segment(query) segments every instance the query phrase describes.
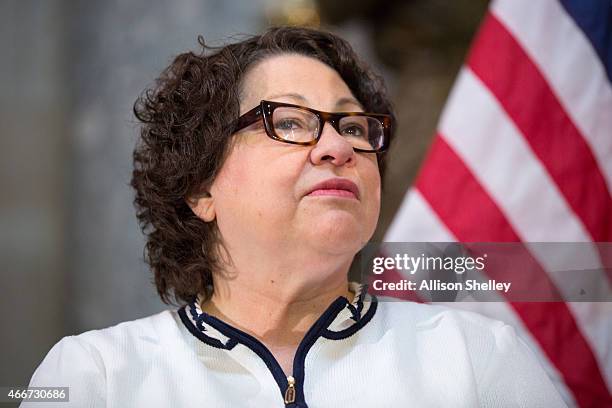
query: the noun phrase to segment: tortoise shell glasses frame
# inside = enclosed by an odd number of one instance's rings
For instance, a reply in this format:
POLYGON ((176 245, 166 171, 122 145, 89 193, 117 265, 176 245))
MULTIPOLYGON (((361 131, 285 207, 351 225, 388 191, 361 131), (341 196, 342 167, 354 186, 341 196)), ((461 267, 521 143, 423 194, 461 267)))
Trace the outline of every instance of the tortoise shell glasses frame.
POLYGON ((280 142, 307 146, 316 144, 321 137, 323 128, 326 122, 330 123, 337 133, 350 139, 356 152, 380 153, 386 150, 389 144, 391 132, 391 116, 386 114, 380 114, 361 112, 325 112, 298 105, 262 100, 259 105, 240 116, 234 123, 232 127, 232 133, 236 133, 261 119, 263 122, 266 134, 271 138, 280 142), (308 129, 297 129, 293 126, 306 126, 308 129), (292 127, 290 129, 282 128, 288 124, 292 127), (301 136, 296 136, 297 131, 302 131, 301 136), (310 123, 303 123, 306 118, 310 123), (289 119, 288 114, 295 115, 289 119))

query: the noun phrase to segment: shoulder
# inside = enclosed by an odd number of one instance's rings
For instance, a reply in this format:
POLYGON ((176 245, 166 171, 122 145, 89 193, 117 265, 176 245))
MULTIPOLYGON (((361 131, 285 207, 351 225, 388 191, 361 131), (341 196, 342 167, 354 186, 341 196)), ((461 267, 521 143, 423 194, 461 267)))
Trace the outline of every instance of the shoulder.
POLYGON ((510 325, 476 313, 444 306, 383 299, 379 300, 378 323, 380 332, 396 339, 395 349, 406 347, 417 353, 414 359, 424 364, 433 365, 436 372, 463 372, 472 376, 474 385, 484 406, 496 406, 517 405, 517 401, 523 401, 528 406, 565 406, 550 380, 531 351, 510 325))
POLYGON ((435 347, 454 348, 466 352, 477 372, 484 372, 491 356, 503 354, 523 347, 522 343, 513 327, 501 321, 493 319, 477 313, 441 305, 424 304, 411 302, 401 302, 383 299, 379 304, 379 323, 384 331, 395 332, 404 342, 408 340, 418 344, 427 344, 429 348, 435 347))
POLYGON ((64 339, 65 340, 81 344, 81 346, 93 352, 106 353, 111 353, 142 348, 147 348, 147 345, 154 346, 166 341, 168 337, 174 335, 177 330, 176 315, 174 311, 167 310, 157 314, 143 318, 131 321, 123 322, 111 327, 97 330, 92 330, 75 336, 71 336, 64 339))
POLYGON ((30 387, 41 387, 58 386, 70 388, 70 400, 79 406, 104 406, 108 379, 122 372, 143 370, 156 352, 162 349, 164 344, 180 333, 176 321, 176 312, 166 311, 148 317, 119 324, 105 329, 89 331, 78 335, 64 337, 52 347, 31 378, 30 387))
POLYGON ((398 329, 410 330, 419 329, 423 332, 446 332, 453 331, 460 332, 468 336, 474 335, 478 336, 487 335, 491 336, 513 334, 513 329, 505 323, 477 313, 445 306, 393 300, 384 297, 379 299, 378 314, 380 319, 384 325, 391 326, 398 329))
POLYGON ((469 367, 477 379, 487 371, 487 367, 493 356, 500 356, 512 348, 516 348, 519 340, 513 328, 503 322, 486 317, 476 313, 439 305, 425 304, 384 299, 379 301, 378 322, 380 332, 392 337, 400 345, 404 346, 408 345, 419 352, 421 357, 428 356, 428 361, 434 361, 433 356, 444 356, 444 364, 448 365, 457 364, 462 367, 469 367))

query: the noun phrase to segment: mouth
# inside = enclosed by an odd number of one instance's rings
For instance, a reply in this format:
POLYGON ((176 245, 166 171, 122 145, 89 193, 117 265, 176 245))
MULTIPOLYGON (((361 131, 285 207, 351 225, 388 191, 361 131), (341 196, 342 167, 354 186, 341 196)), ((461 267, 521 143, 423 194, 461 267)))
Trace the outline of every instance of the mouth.
POLYGON ((359 190, 356 184, 347 179, 339 178, 332 178, 324 181, 313 186, 306 195, 309 196, 327 196, 351 199, 359 199, 359 190))

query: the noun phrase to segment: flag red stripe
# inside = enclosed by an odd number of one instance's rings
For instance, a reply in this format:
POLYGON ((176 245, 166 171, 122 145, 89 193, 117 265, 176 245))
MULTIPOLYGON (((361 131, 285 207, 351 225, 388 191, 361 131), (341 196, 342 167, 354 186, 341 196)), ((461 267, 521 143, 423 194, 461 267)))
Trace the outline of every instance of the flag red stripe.
POLYGON ((468 65, 496 97, 514 123, 518 127, 536 155, 546 168, 571 207, 584 224, 594 241, 612 241, 612 198, 600 169, 588 145, 539 70, 512 35, 495 16, 490 13, 486 16, 468 58, 468 65))
MULTIPOLYGON (((441 136, 437 134, 426 161, 416 181, 416 187, 452 233, 462 242, 515 242, 520 241, 518 236, 503 214, 467 167, 441 136), (476 218, 487 222, 473 222, 476 218)), ((601 406, 612 401, 595 356, 581 332, 571 312, 565 303, 513 303, 511 305, 542 348, 551 362, 560 372, 579 405, 584 407, 601 406)), ((546 272, 540 269, 540 279, 548 279, 546 272)))

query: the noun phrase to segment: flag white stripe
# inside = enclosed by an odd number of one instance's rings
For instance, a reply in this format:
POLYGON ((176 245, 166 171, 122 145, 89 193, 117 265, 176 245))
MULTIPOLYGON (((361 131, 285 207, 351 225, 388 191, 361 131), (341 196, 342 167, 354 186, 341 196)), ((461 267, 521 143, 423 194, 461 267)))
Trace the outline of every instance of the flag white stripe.
POLYGON ((469 68, 464 67, 460 73, 440 121, 439 127, 441 135, 460 157, 508 218, 522 241, 541 242, 554 241, 589 241, 590 237, 582 223, 567 204, 562 194, 543 165, 535 156, 520 132, 489 90, 469 68), (555 232, 555 240, 550 236, 551 226, 555 232))
MULTIPOLYGON (((468 67, 461 71, 440 122, 440 131, 442 136, 472 171, 479 182, 501 209, 523 242, 590 242, 590 237, 584 226, 569 206, 553 180, 494 96, 468 67), (554 230, 554 237, 549 233, 554 230)), ((569 252, 550 256, 542 246, 532 246, 532 250, 544 268, 550 272, 572 269, 601 269, 601 264, 596 248, 592 247, 589 253, 585 253, 586 244, 580 247, 581 260, 569 252)), ((605 293, 610 293, 607 276, 602 272, 592 278, 605 293)), ((573 286, 564 286, 571 283, 552 274, 551 276, 560 289, 574 290, 573 286)))
MULTIPOLYGON (((417 189, 411 188, 407 194, 391 225, 385 235, 385 242, 457 242, 456 238, 447 228, 437 215, 423 196, 417 189)), ((455 302, 453 303, 441 303, 452 308, 458 308, 483 314, 491 318, 500 320, 514 327, 518 334, 527 344, 534 353, 566 401, 570 403, 575 400, 562 378, 560 373, 550 362, 538 343, 533 337, 531 333, 523 324, 510 305, 504 302, 455 302)))
POLYGON ((456 240, 452 234, 445 226, 434 212, 418 190, 411 188, 406 195, 395 216, 393 221, 385 233, 384 242, 455 242, 456 240))
POLYGON ((507 28, 539 69, 557 96, 561 104, 589 145, 608 187, 608 191, 612 193, 612 138, 610 134, 612 127, 612 85, 608 80, 602 63, 586 36, 565 11, 558 0, 499 0, 492 4, 491 11, 507 28), (546 30, 542 29, 542 22, 546 22, 546 30))
MULTIPOLYGON (((500 208, 521 239, 526 242, 589 242, 590 238, 582 223, 569 207, 556 185, 543 166, 533 153, 519 131, 491 93, 469 68, 464 68, 460 73, 440 121, 441 134, 500 208)), ((608 387, 612 389, 612 365, 604 364, 609 358, 611 346, 598 340, 602 331, 610 325, 606 318, 596 322, 584 307, 575 307, 576 303, 567 303, 599 363, 608 387)), ((534 256, 546 271, 558 271, 571 265, 571 259, 547 256, 536 246, 532 246, 534 256)), ((561 278, 555 273, 548 274, 563 295, 575 290, 573 283, 561 278)), ((611 293, 607 276, 600 272, 593 280, 601 285, 600 290, 611 293)), ((587 262, 592 269, 602 268, 594 247, 587 262)))

